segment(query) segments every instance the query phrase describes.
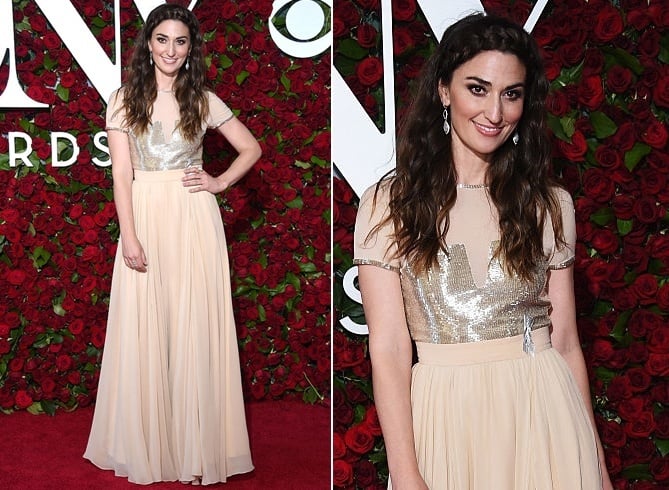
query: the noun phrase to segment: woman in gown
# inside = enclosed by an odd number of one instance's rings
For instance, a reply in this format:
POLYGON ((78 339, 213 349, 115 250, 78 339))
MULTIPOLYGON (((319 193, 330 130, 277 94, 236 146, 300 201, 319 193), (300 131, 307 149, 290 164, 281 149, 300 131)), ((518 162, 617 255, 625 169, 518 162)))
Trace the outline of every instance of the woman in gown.
POLYGON ((189 10, 174 4, 163 4, 151 12, 137 40, 127 84, 112 95, 107 111, 107 126, 114 184, 114 195, 121 235, 114 267, 105 346, 92 428, 84 457, 96 465, 141 485, 164 480, 208 484, 226 480, 226 476, 252 471, 242 392, 238 350, 232 306, 227 251, 220 211, 215 196, 238 181, 261 156, 257 141, 224 103, 204 87, 205 69, 198 21, 189 10), (207 127, 217 129, 239 153, 226 172, 215 178, 202 170, 202 140, 207 127))
POLYGON ((475 490, 591 490, 611 487, 593 417, 586 371, 577 332, 572 279, 575 235, 574 208, 569 194, 557 186, 550 172, 550 150, 544 123, 544 102, 548 88, 537 45, 520 27, 502 19, 473 14, 450 26, 424 69, 415 97, 399 132, 396 170, 362 195, 356 226, 354 262, 359 265, 359 284, 369 331, 375 400, 386 446, 392 489, 475 490), (412 339, 417 347, 418 363, 412 367, 412 339))

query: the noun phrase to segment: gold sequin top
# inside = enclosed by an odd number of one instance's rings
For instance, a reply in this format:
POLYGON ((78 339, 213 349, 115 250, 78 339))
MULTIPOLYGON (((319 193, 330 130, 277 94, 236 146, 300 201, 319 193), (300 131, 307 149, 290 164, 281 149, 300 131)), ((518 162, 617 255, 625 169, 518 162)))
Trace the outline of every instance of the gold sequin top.
POLYGON ((544 253, 547 259, 536 267, 532 280, 528 283, 504 272, 500 262, 491 258, 499 242, 498 220, 496 211, 490 202, 486 188, 460 188, 450 216, 451 221, 447 239, 448 254, 440 252, 437 263, 425 272, 417 273, 406 260, 394 257, 395 247, 391 238, 392 225, 381 228, 377 233, 370 235, 370 230, 382 220, 387 209, 387 195, 383 190, 378 194, 376 206, 373 205, 374 186, 365 192, 361 198, 355 230, 355 264, 382 267, 399 273, 406 319, 412 338, 417 342, 440 343, 462 343, 503 338, 518 335, 550 324, 549 314, 550 304, 545 290, 548 270, 568 267, 574 261, 575 224, 573 203, 567 192, 560 189, 556 190, 561 204, 563 223, 567 247, 557 248, 549 219, 544 231, 544 253))
POLYGON ((207 127, 213 128, 218 127, 233 117, 232 111, 213 92, 207 92, 209 103, 209 115, 202 127, 200 134, 192 141, 185 140, 177 127, 179 114, 178 104, 172 92, 158 91, 153 108, 152 121, 145 133, 137 134, 125 125, 125 115, 122 106, 122 88, 112 94, 106 115, 106 130, 117 130, 129 134, 130 153, 133 169, 145 171, 173 170, 202 165, 202 140, 207 127))

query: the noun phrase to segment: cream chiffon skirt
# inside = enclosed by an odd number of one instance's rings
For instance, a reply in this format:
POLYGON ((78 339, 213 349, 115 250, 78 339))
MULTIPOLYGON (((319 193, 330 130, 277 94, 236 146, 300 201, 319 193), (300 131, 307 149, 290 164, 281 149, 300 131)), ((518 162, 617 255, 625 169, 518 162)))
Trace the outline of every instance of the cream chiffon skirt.
POLYGON ((207 192, 189 193, 181 184, 182 170, 148 172, 136 171, 132 189, 135 226, 147 258, 149 272, 139 273, 125 266, 119 243, 113 275, 106 338, 93 424, 84 456, 102 469, 113 469, 118 476, 127 476, 131 482, 143 484, 160 481, 190 481, 201 477, 203 485, 226 480, 227 476, 252 470, 242 393, 237 339, 232 309, 228 258, 221 216, 214 196, 207 192))
POLYGON ((563 358, 550 344, 548 329, 544 328, 533 332, 536 354, 531 356, 522 352, 522 336, 473 343, 444 345, 417 343, 419 362, 413 369, 411 390, 415 443, 420 472, 431 490, 601 490, 601 480, 594 433, 579 390, 563 358))

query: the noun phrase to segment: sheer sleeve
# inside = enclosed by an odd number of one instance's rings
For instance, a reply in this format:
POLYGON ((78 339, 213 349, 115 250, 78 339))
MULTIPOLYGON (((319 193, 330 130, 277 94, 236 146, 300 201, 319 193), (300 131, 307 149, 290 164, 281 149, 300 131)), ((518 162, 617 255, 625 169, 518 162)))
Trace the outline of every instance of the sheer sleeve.
POLYGON ((387 186, 382 185, 374 200, 376 184, 366 190, 361 198, 356 220, 354 240, 354 265, 374 265, 399 273, 400 262, 396 255, 397 248, 392 239, 393 229, 393 223, 389 223, 378 229, 373 229, 387 216, 388 204, 387 186))
POLYGON ((106 112, 106 121, 105 130, 115 130, 127 133, 130 132, 125 123, 125 110, 123 107, 123 88, 116 89, 110 97, 106 112))
POLYGON ((214 93, 207 91, 209 107, 209 113, 207 119, 207 126, 210 128, 217 128, 234 117, 232 110, 218 97, 214 93))
POLYGON ((555 189, 560 206, 565 244, 557 244, 555 238, 552 227, 552 222, 548 218, 544 234, 544 243, 550 244, 549 269, 562 269, 571 265, 575 259, 575 252, 576 230, 574 205, 571 197, 567 191, 563 189, 555 189))

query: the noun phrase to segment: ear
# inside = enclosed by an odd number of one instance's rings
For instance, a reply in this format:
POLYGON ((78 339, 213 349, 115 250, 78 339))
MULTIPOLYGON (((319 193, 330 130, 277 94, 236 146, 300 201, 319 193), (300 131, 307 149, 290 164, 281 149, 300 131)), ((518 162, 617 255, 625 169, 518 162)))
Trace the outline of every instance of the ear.
POLYGON ((450 99, 448 87, 440 80, 439 83, 438 87, 438 91, 439 97, 442 103, 442 105, 446 107, 450 105, 450 99))

